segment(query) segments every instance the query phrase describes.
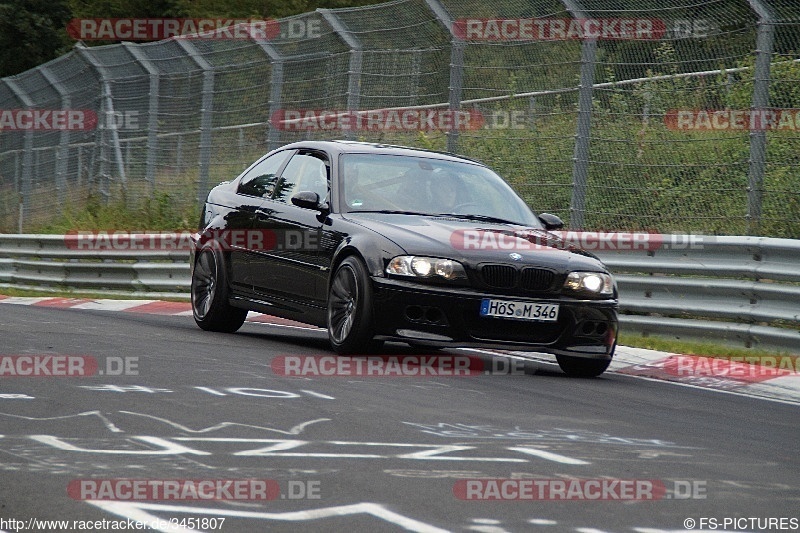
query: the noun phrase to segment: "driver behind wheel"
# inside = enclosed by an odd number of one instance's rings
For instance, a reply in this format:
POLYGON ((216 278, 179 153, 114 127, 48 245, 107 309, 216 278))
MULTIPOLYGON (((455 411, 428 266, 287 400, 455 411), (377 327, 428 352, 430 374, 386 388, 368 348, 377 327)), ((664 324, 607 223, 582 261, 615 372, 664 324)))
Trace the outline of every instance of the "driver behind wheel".
POLYGON ((463 187, 458 176, 452 172, 440 169, 436 169, 432 174, 429 184, 432 205, 435 211, 439 213, 452 213, 457 206, 464 203, 463 194, 463 187))

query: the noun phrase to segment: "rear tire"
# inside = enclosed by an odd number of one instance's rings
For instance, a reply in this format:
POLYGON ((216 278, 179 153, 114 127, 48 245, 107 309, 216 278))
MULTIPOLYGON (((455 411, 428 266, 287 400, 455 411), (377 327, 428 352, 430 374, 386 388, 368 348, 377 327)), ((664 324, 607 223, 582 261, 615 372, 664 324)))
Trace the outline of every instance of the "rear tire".
POLYGON ((339 355, 373 353, 381 348, 383 343, 373 340, 374 335, 373 331, 372 286, 366 267, 360 259, 354 256, 348 256, 338 267, 332 278, 328 296, 327 321, 329 341, 333 350, 339 355))
POLYGON ((192 276, 191 287, 191 298, 193 314, 196 323, 202 330, 230 333, 237 331, 242 325, 247 315, 247 310, 231 306, 228 301, 229 291, 226 267, 222 253, 210 244, 198 251, 192 276))

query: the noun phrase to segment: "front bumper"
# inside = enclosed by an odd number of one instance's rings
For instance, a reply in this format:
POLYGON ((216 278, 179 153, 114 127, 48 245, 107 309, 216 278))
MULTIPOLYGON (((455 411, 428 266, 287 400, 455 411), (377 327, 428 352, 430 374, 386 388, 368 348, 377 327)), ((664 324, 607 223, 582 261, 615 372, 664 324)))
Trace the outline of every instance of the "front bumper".
POLYGON ((477 291, 470 288, 434 286, 387 278, 372 278, 374 299, 373 307, 374 327, 377 338, 385 340, 397 340, 414 344, 437 347, 476 347, 536 351, 596 359, 608 359, 612 357, 618 329, 617 300, 582 300, 560 296, 533 298, 529 296, 510 296, 477 291), (559 316, 556 322, 546 322, 486 317, 479 316, 480 303, 485 298, 525 301, 535 303, 559 303, 559 316))

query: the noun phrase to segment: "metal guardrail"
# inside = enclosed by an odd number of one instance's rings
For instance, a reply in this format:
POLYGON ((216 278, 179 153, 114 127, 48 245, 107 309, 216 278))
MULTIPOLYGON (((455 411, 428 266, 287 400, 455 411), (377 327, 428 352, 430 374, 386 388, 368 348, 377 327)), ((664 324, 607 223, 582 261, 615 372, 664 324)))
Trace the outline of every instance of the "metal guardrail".
POLYGON ((715 341, 735 345, 800 353, 800 240, 758 237, 663 235, 664 242, 654 250, 624 251, 604 251, 596 253, 615 274, 619 288, 622 331, 648 336, 664 336, 686 340, 715 341))
MULTIPOLYGON (((800 240, 753 237, 731 237, 664 235, 654 247, 652 238, 637 250, 608 250, 595 252, 615 274, 619 286, 622 331, 643 335, 718 342, 800 353, 800 240)), ((98 250, 74 249, 62 235, 0 235, 0 286, 44 290, 72 290, 106 295, 125 294, 143 297, 187 297, 190 282, 187 251, 98 250)))
POLYGON ((49 291, 81 291, 101 295, 116 295, 123 294, 144 297, 188 297, 190 282, 189 275, 188 252, 184 250, 156 250, 152 251, 100 249, 87 250, 68 245, 69 239, 63 235, 0 235, 0 287, 8 287, 49 291))

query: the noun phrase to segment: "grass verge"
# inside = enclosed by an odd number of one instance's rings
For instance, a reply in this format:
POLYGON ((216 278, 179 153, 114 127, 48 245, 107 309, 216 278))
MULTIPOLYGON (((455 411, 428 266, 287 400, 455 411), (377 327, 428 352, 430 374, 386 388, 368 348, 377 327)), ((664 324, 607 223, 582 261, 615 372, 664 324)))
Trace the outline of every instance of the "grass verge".
POLYGON ((631 334, 619 334, 618 345, 642 348, 684 355, 694 355, 714 357, 732 357, 789 355, 789 352, 777 351, 770 351, 740 347, 734 347, 706 342, 679 341, 653 337, 643 337, 631 334))

